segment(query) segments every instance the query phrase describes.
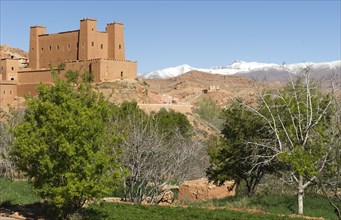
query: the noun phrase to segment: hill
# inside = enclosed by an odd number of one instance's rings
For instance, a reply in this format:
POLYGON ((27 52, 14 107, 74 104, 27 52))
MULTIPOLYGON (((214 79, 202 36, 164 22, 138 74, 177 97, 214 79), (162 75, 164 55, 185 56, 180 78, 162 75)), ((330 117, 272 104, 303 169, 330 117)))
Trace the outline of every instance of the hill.
POLYGON ((0 58, 28 58, 28 52, 25 51, 18 48, 12 48, 11 46, 7 45, 0 45, 0 58))

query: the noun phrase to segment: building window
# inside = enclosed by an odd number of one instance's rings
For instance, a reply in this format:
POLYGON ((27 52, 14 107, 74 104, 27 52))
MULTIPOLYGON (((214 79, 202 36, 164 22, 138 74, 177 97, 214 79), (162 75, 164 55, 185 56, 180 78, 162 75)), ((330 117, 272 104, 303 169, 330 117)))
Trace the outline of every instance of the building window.
POLYGON ((121 71, 121 77, 123 77, 123 71, 121 71))
POLYGON ((52 46, 49 46, 49 50, 51 51, 52 50, 52 46))
POLYGON ((3 94, 5 94, 5 90, 4 89, 3 94))
POLYGON ((94 31, 93 27, 92 30, 93 31, 94 31))
POLYGON ((121 49, 121 44, 119 44, 119 49, 121 49))
POLYGON ((57 45, 57 49, 58 51, 60 47, 58 46, 60 45, 57 45))
POLYGON ((14 67, 11 67, 11 70, 14 70, 14 67))
POLYGON ((10 95, 12 95, 12 91, 10 91, 10 95))
POLYGON ((43 48, 41 48, 41 51, 43 51, 43 48))
POLYGON ((103 49, 103 44, 100 45, 101 49, 103 49))
POLYGON ((14 80, 13 76, 11 79, 12 80, 14 80))
POLYGON ((67 48, 70 49, 70 44, 69 45, 68 43, 67 48))
POLYGON ((92 42, 91 45, 94 46, 94 42, 92 42))

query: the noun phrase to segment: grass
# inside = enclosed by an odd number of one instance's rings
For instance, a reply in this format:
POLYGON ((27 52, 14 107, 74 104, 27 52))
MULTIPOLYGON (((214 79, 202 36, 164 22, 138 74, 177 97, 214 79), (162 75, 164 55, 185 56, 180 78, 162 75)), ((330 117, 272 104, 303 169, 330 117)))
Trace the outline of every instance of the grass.
POLYGON ((117 203, 102 203, 100 204, 90 206, 81 210, 81 215, 89 220, 102 219, 116 219, 118 220, 123 219, 137 219, 159 220, 157 219, 172 220, 176 219, 179 220, 189 220, 193 219, 198 220, 204 220, 208 219, 215 220, 255 220, 260 219, 264 220, 269 219, 291 219, 289 220, 298 219, 302 218, 290 218, 286 216, 281 216, 273 214, 254 214, 243 212, 234 211, 226 209, 219 209, 213 210, 201 208, 193 207, 184 208, 180 207, 171 207, 148 205, 136 205, 117 203))
MULTIPOLYGON (((203 203, 199 203, 198 206, 215 207, 238 208, 252 209, 261 210, 265 212, 280 214, 293 214, 297 213, 298 208, 296 199, 297 199, 295 195, 259 195, 250 198, 246 196, 242 197, 233 197, 217 200, 213 200, 203 203)), ((327 199, 320 196, 306 195, 304 198, 304 215, 308 216, 317 217, 322 217, 326 219, 337 219, 333 209, 329 204, 327 199)))
POLYGON ((12 204, 30 204, 38 202, 40 202, 40 197, 36 194, 33 191, 32 186, 25 181, 14 181, 7 179, 0 179, 0 204, 7 202, 9 202, 12 204))
MULTIPOLYGON (((250 198, 245 196, 233 197, 217 200, 211 200, 207 202, 193 203, 186 203, 187 208, 182 208, 183 204, 178 204, 178 207, 168 207, 147 205, 135 205, 120 203, 105 203, 93 204, 80 210, 80 216, 86 219, 164 219, 194 219, 198 220, 205 219, 282 219, 296 219, 278 215, 279 214, 291 215, 296 213, 297 208, 296 197, 287 195, 264 195, 250 198), (268 213, 269 214, 259 213, 251 213, 232 210, 231 209, 243 210, 252 209, 268 213)), ((12 181, 8 179, 0 179, 0 212, 2 208, 14 211, 24 209, 32 218, 49 215, 44 210, 46 206, 43 205, 39 196, 34 193, 30 184, 25 181, 12 181)), ((332 208, 324 197, 306 196, 304 202, 304 212, 306 216, 321 217, 332 220, 337 219, 332 208)))

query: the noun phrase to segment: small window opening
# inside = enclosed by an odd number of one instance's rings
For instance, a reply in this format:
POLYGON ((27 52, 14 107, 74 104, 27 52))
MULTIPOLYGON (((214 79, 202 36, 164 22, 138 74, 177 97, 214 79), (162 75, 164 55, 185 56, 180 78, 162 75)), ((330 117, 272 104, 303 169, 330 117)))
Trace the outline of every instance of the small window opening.
POLYGON ((5 90, 4 89, 3 94, 5 94, 5 90))
POLYGON ((123 77, 123 71, 121 71, 121 77, 123 77))
POLYGON ((119 44, 119 49, 121 49, 121 44, 119 44))
POLYGON ((100 45, 101 49, 103 49, 103 44, 100 45))
POLYGON ((11 70, 14 70, 14 67, 11 67, 11 70))
POLYGON ((12 80, 14 80, 13 76, 11 79, 12 80))
POLYGON ((92 30, 93 31, 94 31, 93 27, 92 30))
POLYGON ((50 45, 49 48, 50 52, 52 49, 52 47, 50 45))
POLYGON ((41 51, 43 51, 43 48, 41 48, 41 51))
POLYGON ((15 58, 13 57, 15 56, 11 55, 11 59, 15 58))
POLYGON ((34 51, 34 48, 31 48, 32 51, 34 51))
POLYGON ((60 47, 58 46, 60 45, 57 45, 57 49, 58 51, 60 47))
POLYGON ((94 42, 92 42, 91 45, 94 46, 94 42))
POLYGON ((12 91, 10 91, 10 95, 12 95, 12 91))
POLYGON ((69 43, 67 46, 67 47, 69 50, 71 46, 70 45, 69 43))

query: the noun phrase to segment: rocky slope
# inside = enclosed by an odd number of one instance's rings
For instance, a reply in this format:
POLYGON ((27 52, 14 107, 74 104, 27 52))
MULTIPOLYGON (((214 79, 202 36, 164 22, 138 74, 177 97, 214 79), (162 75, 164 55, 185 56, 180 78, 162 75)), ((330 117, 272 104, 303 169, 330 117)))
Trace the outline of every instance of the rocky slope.
POLYGON ((28 52, 22 50, 18 48, 13 48, 8 45, 0 45, 0 58, 28 58, 28 52))

